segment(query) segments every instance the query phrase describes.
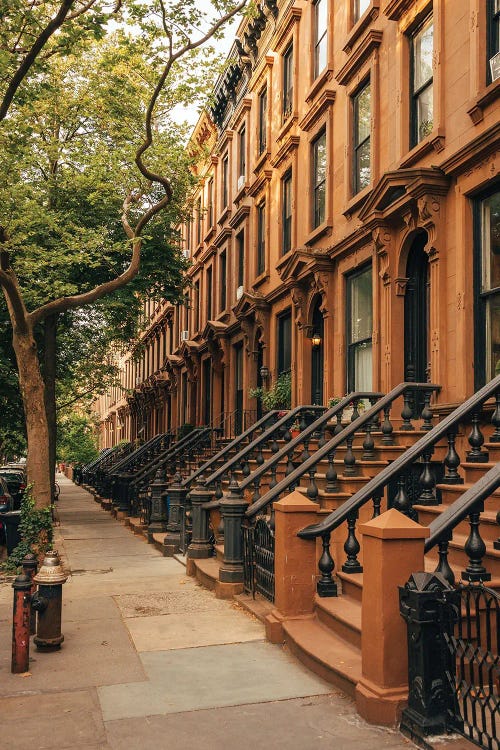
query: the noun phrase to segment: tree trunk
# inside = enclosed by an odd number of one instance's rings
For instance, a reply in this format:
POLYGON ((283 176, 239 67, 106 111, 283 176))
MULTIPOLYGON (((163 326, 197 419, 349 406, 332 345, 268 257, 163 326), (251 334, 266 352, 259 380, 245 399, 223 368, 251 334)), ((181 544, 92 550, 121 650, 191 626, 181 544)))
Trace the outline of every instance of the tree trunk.
POLYGON ((45 386, 45 406, 47 418, 49 441, 49 473, 51 484, 51 497, 55 488, 55 474, 54 470, 56 459, 57 422, 56 409, 56 359, 57 313, 47 317, 44 322, 44 365, 43 369, 45 386))
POLYGON ((45 386, 41 373, 36 343, 33 334, 32 324, 28 323, 25 330, 20 330, 15 324, 13 328, 13 344, 17 361, 20 387, 23 401, 26 423, 28 450, 27 462, 28 470, 28 482, 33 485, 33 495, 37 507, 45 507, 51 504, 51 471, 49 467, 49 435, 45 402, 45 386))

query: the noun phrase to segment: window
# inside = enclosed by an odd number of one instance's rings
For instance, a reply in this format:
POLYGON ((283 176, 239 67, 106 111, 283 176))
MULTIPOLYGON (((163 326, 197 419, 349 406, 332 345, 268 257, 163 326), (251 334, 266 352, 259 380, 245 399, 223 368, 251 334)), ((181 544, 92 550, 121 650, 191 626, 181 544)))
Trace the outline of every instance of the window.
POLYGON ((195 332, 199 331, 200 325, 200 284, 199 280, 195 282, 194 291, 194 301, 195 323, 195 332))
POLYGON ((291 247, 292 212, 292 175, 290 171, 282 180, 282 253, 284 254, 290 251, 291 247))
POLYGON ((237 272, 237 277, 238 287, 243 287, 244 281, 245 248, 244 231, 242 231, 236 236, 237 256, 237 261, 238 265, 237 272))
POLYGON ((228 156, 227 154, 223 157, 222 166, 222 209, 228 206, 228 178, 229 174, 228 163, 228 156))
POLYGON ((490 83, 496 80, 500 77, 500 0, 487 0, 488 43, 487 57, 488 55, 487 66, 487 82, 490 83))
POLYGON ((347 308, 346 312, 347 346, 347 385, 348 391, 368 391, 372 389, 372 330, 373 326, 372 315, 372 271, 371 266, 349 276, 347 280, 347 308))
POLYGON ((327 22, 328 0, 316 0, 314 6, 314 78, 317 78, 319 74, 323 71, 327 64, 327 22))
POLYGON ((285 372, 289 372, 291 368, 291 315, 290 311, 288 311, 278 317, 278 345, 277 358, 278 376, 285 372))
POLYGON ((284 120, 291 116, 293 108, 293 45, 290 45, 283 57, 283 110, 282 114, 284 120))
POLYGON ((220 309, 222 313, 226 309, 227 295, 226 289, 227 281, 227 274, 226 255, 225 251, 220 254, 220 309))
POLYGON ((265 88, 259 93, 258 106, 258 140, 259 156, 266 150, 267 144, 267 88, 265 88))
POLYGON ((313 229, 322 224, 325 220, 326 177, 326 167, 327 163, 326 156, 326 132, 322 132, 313 143, 312 149, 313 153, 312 164, 312 172, 313 214, 313 229))
POLYGON ((238 182, 238 190, 242 187, 246 173, 246 145, 245 128, 243 127, 238 134, 238 138, 239 156, 238 165, 239 169, 238 174, 239 177, 238 182))
POLYGON ((433 55, 433 20, 431 15, 411 37, 411 104, 410 123, 411 129, 410 138, 411 146, 414 146, 424 139, 433 130, 433 71, 432 67, 433 55))
POLYGON ((353 20, 355 24, 358 21, 368 8, 370 4, 371 0, 354 0, 353 13, 353 20))
POLYGON ((354 128, 353 141, 353 157, 354 161, 353 170, 354 174, 353 185, 353 192, 356 194, 369 185, 371 178, 371 167, 370 156, 371 146, 370 142, 371 128, 371 94, 370 83, 367 83, 353 98, 353 124, 354 128))
POLYGON ((202 200, 200 195, 197 201, 196 214, 196 244, 199 245, 202 239, 202 200))
POLYGON ((477 367, 476 378, 477 388, 500 373, 500 188, 497 184, 496 191, 476 203, 476 223, 476 303, 478 307, 477 326, 475 334, 476 360, 477 367))
POLYGON ((207 200, 207 208, 208 226, 209 228, 213 226, 213 178, 210 178, 208 183, 207 200))
POLYGON ((265 269, 265 202, 259 204, 257 208, 257 275, 264 273, 265 269))
POLYGON ((208 267, 206 274, 206 311, 207 321, 211 320, 212 314, 212 267, 208 267))

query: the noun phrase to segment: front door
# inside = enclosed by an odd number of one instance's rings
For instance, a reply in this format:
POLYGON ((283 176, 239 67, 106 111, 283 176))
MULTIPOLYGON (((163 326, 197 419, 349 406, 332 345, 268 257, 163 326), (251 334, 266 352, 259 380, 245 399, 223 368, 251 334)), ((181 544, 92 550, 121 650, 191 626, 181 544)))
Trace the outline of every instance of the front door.
POLYGON ((243 345, 239 345, 235 347, 235 408, 234 431, 234 435, 238 435, 242 432, 243 414, 243 345))
POLYGON ((206 359, 203 363, 203 423, 207 426, 211 424, 212 420, 212 376, 211 359, 206 359))
POLYGON ((414 382, 428 382, 430 377, 429 351, 428 347, 429 303, 429 276, 428 257, 424 250, 427 237, 426 233, 421 233, 415 238, 408 257, 406 272, 407 282, 405 295, 404 316, 404 373, 405 381, 414 382))
POLYGON ((320 309, 319 301, 314 310, 312 321, 313 332, 311 358, 311 404, 320 405, 323 403, 323 387, 324 365, 324 323, 323 316, 320 309))

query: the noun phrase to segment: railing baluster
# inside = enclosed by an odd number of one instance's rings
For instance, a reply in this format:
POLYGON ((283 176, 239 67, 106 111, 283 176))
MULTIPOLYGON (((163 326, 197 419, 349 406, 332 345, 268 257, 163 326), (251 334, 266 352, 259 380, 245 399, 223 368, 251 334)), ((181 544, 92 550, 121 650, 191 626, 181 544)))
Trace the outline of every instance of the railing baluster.
POLYGON ((471 462, 480 463, 487 462, 489 457, 488 452, 480 450, 484 442, 484 437, 479 426, 479 415, 478 411, 474 411, 471 418, 472 424, 472 428, 468 438, 468 441, 472 449, 467 454, 466 462, 471 462))
POLYGON ((215 499, 220 500, 223 496, 222 486, 222 482, 219 478, 216 482, 216 487, 214 495, 215 499))
POLYGON ((344 550, 348 558, 342 567, 342 571, 346 573, 359 573, 363 571, 363 568, 357 559, 357 555, 360 550, 360 545, 356 537, 355 531, 356 527, 356 521, 358 517, 358 512, 356 511, 350 513, 347 519, 348 529, 348 536, 344 546, 344 550))
POLYGON ((303 464, 310 456, 309 449, 309 438, 305 438, 303 442, 304 447, 302 452, 300 456, 300 460, 303 464))
POLYGON ((450 430, 447 434, 448 447, 448 451, 445 457, 444 462, 447 472, 442 481, 445 484, 455 485, 464 483, 463 478, 459 475, 457 470, 460 463, 460 459, 456 451, 455 446, 456 433, 454 430, 450 430))
POLYGON ((492 415, 491 422, 495 428, 494 432, 490 438, 490 442, 500 442, 500 391, 497 391, 495 395, 495 409, 492 415))
POLYGON ((481 513, 484 509, 484 502, 482 501, 477 504, 469 515, 470 533, 464 548, 466 553, 469 558, 469 563, 466 569, 462 573, 462 579, 474 582, 491 580, 491 575, 482 564, 482 561, 486 552, 486 546, 479 532, 480 520, 481 513))
MULTIPOLYGON (((500 550, 500 536, 498 539, 494 541, 494 547, 496 550, 500 550)), ((500 510, 499 510, 496 515, 496 522, 500 527, 500 510)))
POLYGON ((372 460, 375 458, 375 454, 374 447, 375 445, 373 437, 371 433, 372 428, 372 424, 368 423, 366 426, 366 432, 363 443, 363 449, 362 460, 372 460))
POLYGON ((356 465, 356 460, 354 454, 352 450, 353 441, 353 437, 352 435, 346 439, 347 449, 344 458, 344 476, 355 476, 356 472, 355 463, 356 465))
POLYGON ((333 433, 334 436, 336 436, 343 431, 342 418, 343 411, 341 408, 341 410, 337 412, 336 419, 336 424, 333 433))
POLYGON ((264 463, 264 459, 262 451, 262 442, 260 442, 257 449, 256 462, 258 466, 260 466, 264 463))
POLYGON ((434 505, 439 504, 437 499, 435 485, 435 477, 431 467, 432 450, 428 450, 423 453, 423 469, 419 478, 419 482, 422 489, 418 498, 418 503, 424 505, 434 505))
POLYGON ((337 586, 332 576, 335 565, 330 552, 330 534, 329 532, 322 535, 322 542, 323 550, 318 565, 321 575, 321 577, 317 584, 317 592, 319 596, 326 597, 337 596, 337 586))
POLYGON ((354 399, 353 402, 353 409, 350 422, 354 422, 354 421, 359 418, 360 414, 358 409, 359 399, 354 399))
POLYGON ((256 477, 253 482, 254 486, 254 492, 252 496, 252 502, 255 502, 260 499, 261 495, 260 494, 260 477, 256 477))
POLYGON ((269 483, 268 488, 271 489, 276 486, 277 482, 277 463, 274 463, 271 467, 271 479, 269 483))
POLYGON ((432 421, 432 411, 430 408, 430 403, 432 392, 430 391, 425 391, 424 396, 424 406, 421 413, 421 417, 423 421, 421 428, 423 431, 427 431, 431 430, 433 426, 432 421))
POLYGON ((451 532, 449 535, 438 542, 438 547, 439 561, 437 566, 435 572, 439 573, 448 581, 451 586, 454 586, 455 582, 455 576, 448 562, 448 553, 449 543, 451 539, 451 532))
POLYGON ((309 475, 310 479, 308 488, 307 489, 307 495, 311 501, 315 501, 318 495, 318 489, 315 480, 315 476, 316 470, 313 466, 309 471, 309 475))
POLYGON ((379 517, 381 513, 381 509, 382 495, 380 494, 374 494, 372 498, 373 506, 373 513, 372 518, 374 518, 379 517))
POLYGON ((292 461, 294 453, 293 449, 287 453, 287 464, 285 474, 287 477, 295 468, 292 461))
POLYGON ((326 436, 325 438, 326 430, 326 425, 327 424, 323 423, 320 428, 320 437, 318 441, 318 448, 321 448, 326 442, 326 436))
POLYGON ((339 485, 337 479, 337 473, 334 466, 335 450, 332 451, 327 454, 328 468, 325 476, 326 480, 326 484, 325 488, 326 492, 333 493, 338 491, 339 485))
MULTIPOLYGON (((379 414, 378 412, 377 414, 375 414, 371 422, 372 427, 372 431, 378 431, 380 427, 379 414)), ((374 397, 369 397, 370 407, 374 406, 378 400, 378 398, 374 397)))
POLYGON ((412 401, 412 395, 408 389, 404 392, 403 397, 404 405, 401 414, 403 420, 403 424, 401 425, 400 429, 404 431, 412 431, 415 429, 411 421, 413 416, 412 401))
POLYGON ((408 516, 410 515, 410 510, 411 506, 409 498, 407 493, 405 477, 402 473, 398 478, 398 490, 393 502, 393 506, 395 509, 408 516))
POLYGON ((390 446, 394 445, 393 431, 393 427, 390 421, 390 411, 391 407, 389 405, 384 408, 384 420, 381 428, 382 436, 381 443, 386 446, 390 446))

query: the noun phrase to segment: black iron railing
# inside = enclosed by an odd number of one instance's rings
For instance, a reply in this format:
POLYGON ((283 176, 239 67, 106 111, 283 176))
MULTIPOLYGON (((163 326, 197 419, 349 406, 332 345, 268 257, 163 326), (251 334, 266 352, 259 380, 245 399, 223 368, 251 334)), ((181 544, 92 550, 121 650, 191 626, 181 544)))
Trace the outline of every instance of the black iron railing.
MULTIPOLYGON (((369 481, 339 508, 330 514, 322 522, 309 526, 298 533, 300 537, 306 539, 323 538, 323 553, 320 563, 321 580, 318 584, 318 592, 335 590, 332 584, 333 559, 330 553, 330 534, 346 521, 348 525, 348 536, 344 549, 347 555, 347 561, 342 568, 344 572, 359 572, 362 568, 357 560, 359 545, 355 535, 356 523, 360 508, 369 501, 373 501, 373 517, 379 515, 381 499, 389 482, 397 480, 398 490, 393 506, 408 516, 412 510, 412 504, 405 487, 405 475, 418 458, 422 458, 420 479, 421 493, 417 501, 419 505, 433 505, 439 502, 436 493, 436 479, 431 469, 431 459, 434 446, 443 438, 447 438, 448 448, 444 461, 445 473, 440 483, 453 485, 464 483, 457 470, 461 462, 456 449, 456 437, 459 424, 471 415, 472 428, 468 440, 471 449, 467 455, 466 462, 483 463, 488 460, 488 455, 482 448, 484 437, 480 428, 479 414, 485 401, 494 395, 497 402, 491 420, 496 430, 490 440, 494 442, 500 442, 500 375, 485 386, 430 430, 411 447, 369 481)), ((430 388, 437 390, 438 386, 402 384, 368 412, 367 416, 375 416, 388 399, 394 399, 396 390, 403 388, 407 394, 416 389, 425 391, 430 388)), ((477 515, 471 524, 474 543, 481 548, 478 539, 479 519, 477 515)), ((441 566, 447 566, 444 530, 440 550, 441 566)), ((353 430, 353 424, 347 430, 353 430)))

